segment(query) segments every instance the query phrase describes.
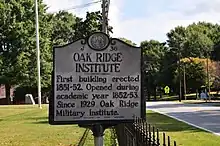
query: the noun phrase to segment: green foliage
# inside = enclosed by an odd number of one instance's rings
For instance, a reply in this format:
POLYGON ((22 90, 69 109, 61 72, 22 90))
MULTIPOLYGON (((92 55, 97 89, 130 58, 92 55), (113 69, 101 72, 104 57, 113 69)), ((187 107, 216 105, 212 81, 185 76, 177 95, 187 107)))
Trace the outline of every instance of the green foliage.
MULTIPOLYGON (((74 40, 81 38, 86 37, 90 35, 92 35, 90 34, 94 32, 101 31, 102 29, 102 16, 100 12, 101 11, 96 11, 98 12, 87 12, 86 17, 86 18, 84 21, 82 18, 76 17, 76 23, 74 27, 75 32, 74 36, 74 40)), ((112 28, 113 29, 110 25, 108 28, 109 32, 112 32, 112 28)))
MULTIPOLYGON (((0 14, 1 12, 0 19, 0 57, 1 60, 0 65, 0 84, 4 84, 8 87, 6 90, 6 96, 9 100, 10 95, 8 91, 12 85, 16 85, 27 84, 31 86, 36 81, 35 70, 36 72, 35 65, 36 59, 35 34, 35 8, 34 1, 30 0, 23 1, 21 0, 13 0, 7 1, 0 1, 0 14)), ((46 6, 39 0, 39 18, 41 37, 41 48, 42 54, 42 66, 44 66, 45 58, 44 56, 49 56, 45 54, 49 48, 48 30, 50 30, 48 26, 46 14, 46 6)), ((48 81, 49 79, 43 80, 43 87, 46 83, 44 81, 48 81)), ((47 75, 47 72, 43 73, 43 69, 41 74, 47 75)), ((46 70, 50 69, 48 65, 46 70)))
POLYGON ((132 42, 132 41, 125 38, 118 38, 121 40, 125 42, 130 45, 135 46, 136 46, 136 44, 132 42))
POLYGON ((212 59, 215 60, 220 61, 220 44, 219 44, 215 46, 214 45, 214 49, 212 53, 212 59))
POLYGON ((164 58, 167 49, 164 45, 166 44, 162 43, 161 43, 155 40, 151 40, 149 41, 145 41, 141 42, 141 46, 143 50, 143 68, 145 75, 145 76, 144 80, 146 81, 145 84, 146 87, 148 92, 148 96, 152 95, 152 91, 155 91, 156 86, 160 84, 161 82, 160 83, 161 74, 160 74, 162 62, 164 58))
MULTIPOLYGON (((197 89, 199 89, 201 86, 206 85, 207 78, 206 77, 206 73, 204 67, 201 62, 196 62, 192 61, 194 62, 182 62, 181 66, 182 66, 180 70, 181 74, 182 83, 184 82, 183 80, 183 76, 184 68, 185 66, 185 71, 187 87, 187 91, 191 91, 191 92, 195 93, 197 89)), ((175 76, 174 81, 175 83, 179 83, 179 75, 177 70, 175 76)))
POLYGON ((64 12, 66 11, 61 11, 55 14, 50 16, 51 18, 52 16, 52 31, 53 29, 51 36, 51 40, 53 45, 61 45, 66 44, 71 42, 75 33, 75 29, 74 28, 76 24, 76 18, 72 13, 64 12))
POLYGON ((214 44, 211 36, 210 35, 212 32, 206 24, 207 23, 201 23, 195 24, 195 23, 191 25, 189 25, 189 26, 185 28, 186 27, 179 26, 173 29, 167 34, 168 38, 168 44, 174 54, 178 55, 178 52, 181 58, 190 57, 205 57, 209 54, 211 53, 212 49, 214 44))
POLYGON ((213 42, 210 36, 211 32, 211 30, 204 25, 202 24, 193 24, 187 27, 187 40, 185 45, 186 49, 185 50, 183 50, 187 52, 187 56, 192 57, 206 57, 211 53, 213 45, 213 42))
MULTIPOLYGON (((36 39, 35 16, 35 5, 34 1, 30 0, 23 1, 21 0, 12 0, 8 1, 7 0, 3 1, 0 1, 0 33, 0 84, 7 84, 8 86, 12 86, 16 85, 22 87, 26 87, 27 85, 31 88, 35 89, 37 85, 36 50, 36 39)), ((40 43, 40 50, 41 78, 42 88, 49 88, 51 85, 52 59, 52 47, 56 45, 61 45, 69 43, 75 40, 88 35, 96 31, 101 30, 101 12, 88 12, 85 21, 81 18, 77 17, 72 14, 67 12, 61 11, 55 14, 50 14, 46 13, 47 6, 44 5, 42 0, 38 1, 39 11, 39 21, 40 43)), ((112 26, 108 28, 112 31, 112 26)))
POLYGON ((145 68, 145 72, 146 71, 153 74, 159 72, 160 70, 161 65, 163 58, 165 54, 166 48, 165 49, 164 44, 154 40, 149 40, 151 41, 145 41, 141 43, 141 47, 143 48, 143 56, 145 68))

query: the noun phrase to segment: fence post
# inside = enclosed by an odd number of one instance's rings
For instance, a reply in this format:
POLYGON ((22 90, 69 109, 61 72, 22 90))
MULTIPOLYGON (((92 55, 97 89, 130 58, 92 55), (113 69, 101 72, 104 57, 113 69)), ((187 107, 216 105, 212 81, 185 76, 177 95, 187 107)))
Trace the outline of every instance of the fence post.
POLYGON ((145 122, 146 121, 142 120, 143 134, 143 143, 145 146, 146 142, 146 135, 145 122))
POLYGON ((156 142, 155 135, 155 127, 153 125, 153 146, 155 146, 156 142))
POLYGON ((168 135, 168 146, 170 146, 170 137, 168 135))
POLYGON ((157 128, 157 145, 159 146, 160 144, 159 134, 159 130, 157 128))
POLYGON ((145 142, 146 146, 148 146, 148 125, 146 121, 145 123, 145 132, 146 136, 145 140, 147 140, 145 142))
POLYGON ((151 127, 150 123, 148 127, 150 129, 148 131, 149 135, 148 133, 149 137, 149 146, 151 146, 152 139, 151 134, 151 127))
POLYGON ((137 124, 138 120, 136 116, 134 126, 135 140, 136 145, 138 146, 139 142, 138 144, 139 138, 138 140, 139 135, 138 137, 138 132, 137 128, 138 128, 137 124))
POLYGON ((137 128, 138 136, 138 146, 139 146, 141 142, 141 141, 142 136, 141 138, 142 134, 140 131, 141 131, 140 121, 140 118, 138 118, 137 128))
POLYGON ((174 146, 176 146, 176 141, 174 141, 174 146))
POLYGON ((163 146, 166 146, 166 137, 164 132, 163 135, 163 146))

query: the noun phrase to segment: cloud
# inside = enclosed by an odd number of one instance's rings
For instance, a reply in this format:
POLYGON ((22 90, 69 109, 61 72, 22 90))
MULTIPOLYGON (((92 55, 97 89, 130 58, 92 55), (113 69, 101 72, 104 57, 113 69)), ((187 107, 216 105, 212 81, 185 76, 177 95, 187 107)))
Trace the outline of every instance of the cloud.
POLYGON ((186 26, 194 22, 203 21, 215 23, 218 23, 220 19, 219 18, 220 13, 219 9, 216 9, 220 2, 220 0, 216 0, 212 1, 212 5, 209 0, 193 0, 195 1, 189 0, 181 1, 171 0, 167 0, 167 6, 163 4, 157 4, 162 1, 158 0, 159 1, 148 0, 149 4, 146 9, 148 8, 151 9, 146 11, 146 15, 140 18, 130 18, 120 23, 120 34, 138 44, 142 41, 146 40, 155 39, 161 41, 166 41, 166 33, 175 27, 179 25, 186 26))
MULTIPOLYGON (((141 41, 147 40, 154 39, 161 41, 165 41, 167 39, 165 34, 175 27, 179 25, 186 26, 194 22, 205 21, 214 23, 218 23, 220 19, 220 10, 218 7, 220 4, 220 0, 212 0, 211 2, 208 0, 186 0, 182 1, 178 0, 138 0, 138 2, 142 4, 137 7, 133 5, 135 1, 127 0, 111 0, 109 12, 110 25, 113 26, 113 37, 124 37, 131 40, 139 45, 141 41), (126 8, 130 11, 125 11, 126 8), (135 17, 134 15, 130 15, 135 13, 135 17)), ((69 8, 76 5, 79 5, 91 2, 91 0, 45 0, 43 1, 51 6, 50 11, 55 11, 59 10, 63 8, 69 8)), ((85 17, 86 11, 96 11, 101 10, 101 3, 99 3, 83 9, 77 9, 70 11, 78 16, 85 17)))
POLYGON ((44 3, 47 4, 48 8, 49 6, 49 12, 58 12, 60 10, 66 9, 71 7, 73 6, 80 5, 82 2, 82 0, 43 0, 44 3))
POLYGON ((80 6, 84 6, 82 5, 94 2, 96 2, 99 0, 43 0, 45 4, 47 4, 49 8, 48 11, 49 12, 55 13, 61 10, 68 10, 68 11, 73 13, 73 14, 78 16, 79 17, 83 17, 83 19, 86 15, 86 12, 89 11, 96 11, 101 9, 101 3, 95 3, 86 7, 78 7, 80 6))
POLYGON ((117 37, 121 35, 124 32, 121 32, 121 22, 122 22, 121 18, 123 14, 121 10, 123 8, 123 4, 124 0, 111 0, 110 3, 109 13, 109 17, 110 21, 109 20, 109 25, 113 26, 113 37, 117 37))
MULTIPOLYGON (((121 20, 120 22, 121 13, 120 9, 122 8, 124 0, 111 0, 110 2, 110 6, 109 11, 110 9, 109 18, 110 19, 109 24, 114 27, 114 32, 113 36, 119 36, 121 35, 120 26, 121 20)), ((44 3, 48 5, 49 7, 48 13, 49 12, 57 12, 60 10, 62 10, 67 9, 72 7, 81 5, 92 2, 96 2, 97 0, 76 0, 44 0, 44 3)), ((95 11, 101 11, 101 3, 97 3, 88 7, 77 9, 72 10, 69 12, 71 12, 79 17, 85 18, 87 10, 88 11, 90 12, 95 11)))
POLYGON ((212 0, 212 2, 204 1, 199 2, 191 9, 186 10, 185 13, 185 14, 192 15, 203 13, 208 13, 212 12, 219 13, 220 11, 219 7, 220 3, 220 1, 218 0, 212 0))

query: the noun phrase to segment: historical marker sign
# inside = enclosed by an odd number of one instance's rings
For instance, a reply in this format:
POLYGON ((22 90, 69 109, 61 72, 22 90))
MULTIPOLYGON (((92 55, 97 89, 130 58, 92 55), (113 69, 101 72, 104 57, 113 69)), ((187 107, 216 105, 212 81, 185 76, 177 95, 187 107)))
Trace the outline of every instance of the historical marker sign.
POLYGON ((141 48, 131 46, 117 39, 113 38, 110 39, 105 33, 97 32, 85 39, 81 39, 69 45, 54 48, 53 87, 53 95, 50 102, 49 120, 51 124, 69 124, 74 123, 78 124, 98 122, 118 122, 116 121, 125 122, 132 121, 135 116, 145 118, 145 102, 142 97, 141 90, 141 48))

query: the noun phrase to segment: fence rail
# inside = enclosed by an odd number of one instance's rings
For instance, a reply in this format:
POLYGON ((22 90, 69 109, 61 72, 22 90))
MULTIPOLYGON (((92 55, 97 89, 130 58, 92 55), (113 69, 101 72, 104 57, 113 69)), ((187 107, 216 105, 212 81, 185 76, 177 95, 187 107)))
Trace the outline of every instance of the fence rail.
MULTIPOLYGON (((121 124, 116 126, 115 128, 118 139, 119 146, 171 146, 171 141, 169 136, 166 136, 165 132, 164 134, 163 132, 161 136, 159 130, 147 123, 147 122, 140 119, 136 118, 134 123, 130 124, 121 124), (162 141, 161 139, 162 137, 162 141)), ((176 141, 174 141, 172 146, 176 146, 176 141)))

